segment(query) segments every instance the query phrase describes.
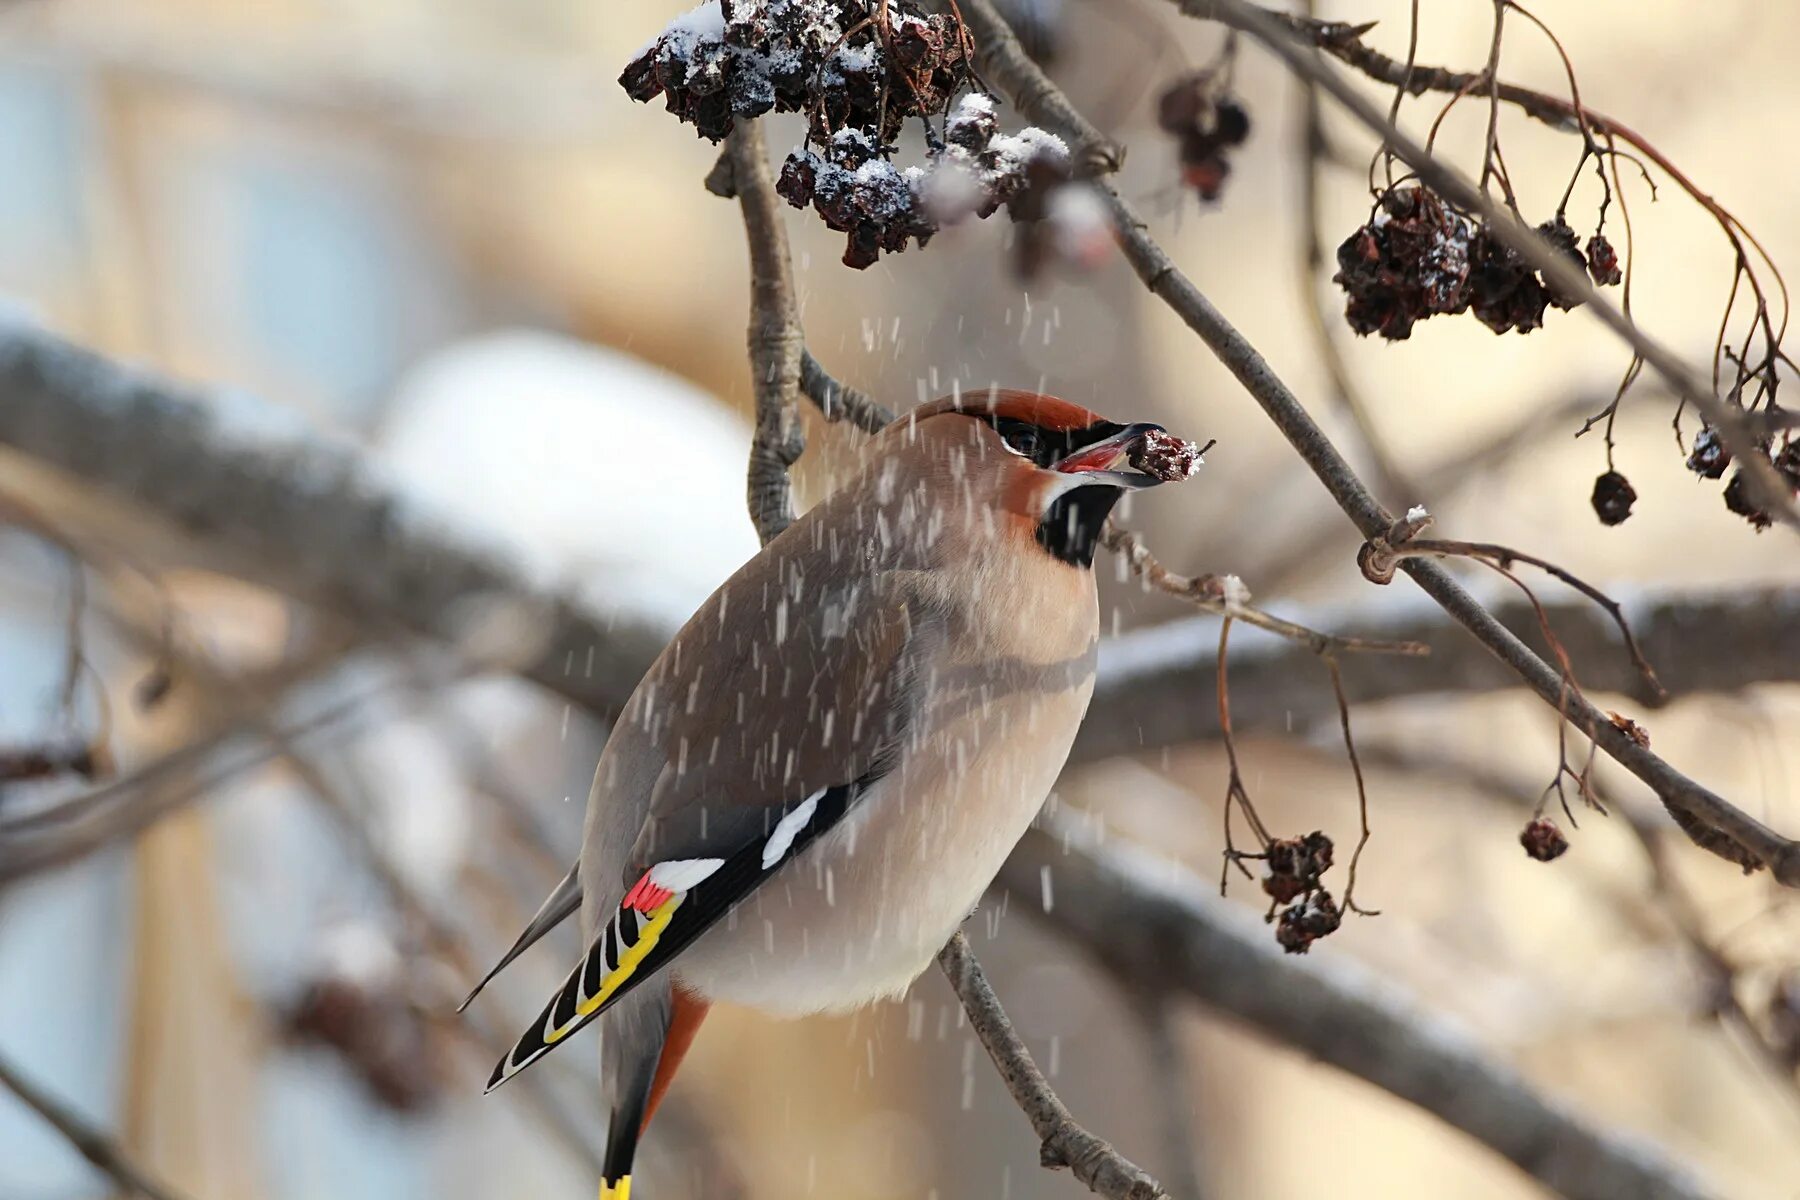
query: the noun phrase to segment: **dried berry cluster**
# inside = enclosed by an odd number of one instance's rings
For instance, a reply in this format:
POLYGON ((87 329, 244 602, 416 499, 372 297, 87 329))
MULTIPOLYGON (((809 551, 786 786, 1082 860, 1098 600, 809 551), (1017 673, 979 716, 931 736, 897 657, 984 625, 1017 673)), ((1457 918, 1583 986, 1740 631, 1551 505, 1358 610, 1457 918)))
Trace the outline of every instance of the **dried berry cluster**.
MULTIPOLYGON (((1128 458, 1130 466, 1165 481, 1180 481, 1190 478, 1202 463, 1202 450, 1194 443, 1160 430, 1153 430, 1140 439, 1128 458)), ((1329 843, 1327 839, 1327 857, 1329 857, 1329 843)))
POLYGON ((1036 221, 1048 214, 1050 195, 1069 179, 1069 155, 1060 139, 1032 127, 1013 135, 1000 133, 992 99, 982 93, 964 95, 945 122, 945 142, 933 151, 928 167, 897 168, 864 130, 845 127, 829 137, 822 153, 805 146, 787 156, 776 188, 795 207, 813 206, 829 228, 849 235, 844 264, 860 269, 875 263, 881 251, 898 252, 914 239, 922 246, 939 228, 972 216, 986 218, 1005 205, 1018 221, 1036 221))
POLYGON ((378 1102, 400 1113, 427 1111, 440 1099, 445 1081, 437 1064, 442 1061, 434 1035, 419 1006, 410 1001, 400 980, 368 977, 329 968, 308 983, 295 1004, 283 1014, 284 1033, 297 1042, 315 1044, 335 1050, 378 1102))
MULTIPOLYGON (((808 142, 784 162, 778 189, 796 208, 813 207, 830 228, 848 235, 844 263, 860 270, 874 263, 882 251, 897 252, 970 215, 986 218, 1004 205, 1016 222, 1035 222, 1058 211, 1055 195, 1070 175, 1068 150, 1059 139, 1033 127, 1012 135, 1000 133, 991 97, 974 92, 951 104, 973 79, 966 57, 966 34, 954 14, 920 14, 915 0, 887 0, 877 11, 855 0, 711 0, 678 19, 626 66, 619 83, 640 103, 664 94, 669 110, 715 142, 730 133, 737 118, 754 118, 770 111, 804 111, 809 119, 808 142), (925 123, 929 163, 903 169, 893 164, 894 143, 909 116, 925 123), (931 123, 945 113, 941 137, 931 123)), ((1020 241, 1039 255, 1060 248, 1056 237, 1020 241)), ((1087 253, 1090 236, 1073 253, 1087 253)))
POLYGON ((1539 817, 1528 823, 1520 834, 1520 841, 1528 856, 1537 861, 1548 862, 1558 858, 1570 848, 1567 839, 1555 822, 1547 818, 1539 817))
POLYGON ((1177 140, 1183 185, 1191 188, 1205 201, 1218 199, 1231 168, 1226 152, 1245 142, 1250 132, 1250 119, 1246 108, 1228 91, 1222 74, 1216 70, 1204 70, 1181 77, 1161 94, 1158 105, 1158 124, 1177 140))
POLYGON ((1286 905, 1277 918, 1276 941, 1289 953, 1307 953, 1313 942, 1338 930, 1343 915, 1329 892, 1323 887, 1320 876, 1332 866, 1334 847, 1330 838, 1318 830, 1302 838, 1278 839, 1270 843, 1264 857, 1265 874, 1261 885, 1275 905, 1286 905))
MULTIPOLYGON (((1740 465, 1727 484, 1722 497, 1727 509, 1747 520, 1759 532, 1773 525, 1773 518, 1758 502, 1746 467, 1740 465)), ((1704 426, 1696 436, 1686 466, 1701 478, 1720 479, 1732 463, 1732 455, 1714 429, 1704 426)), ((1800 438, 1789 437, 1778 450, 1770 442, 1760 449, 1794 496, 1800 496, 1800 438)))
MULTIPOLYGON (((1341 244, 1336 254, 1340 270, 1334 279, 1347 293, 1346 320, 1357 333, 1399 340, 1409 337, 1415 323, 1435 315, 1470 312, 1496 333, 1527 332, 1541 326, 1547 306, 1570 309, 1579 302, 1560 295, 1518 254, 1485 227, 1478 228, 1429 189, 1417 186, 1392 189, 1383 195, 1376 215, 1341 244)), ((1613 284, 1621 278, 1615 252, 1602 233, 1590 237, 1586 256, 1579 248, 1576 233, 1560 215, 1538 227, 1537 233, 1600 284, 1613 284)))
POLYGON ((737 117, 753 118, 771 111, 807 111, 813 137, 822 141, 843 126, 862 127, 884 144, 896 136, 906 117, 940 113, 968 76, 960 28, 950 15, 919 15, 907 0, 890 0, 878 21, 857 0, 710 0, 676 20, 626 65, 619 82, 633 99, 644 103, 663 93, 668 109, 714 142, 730 134, 737 117))

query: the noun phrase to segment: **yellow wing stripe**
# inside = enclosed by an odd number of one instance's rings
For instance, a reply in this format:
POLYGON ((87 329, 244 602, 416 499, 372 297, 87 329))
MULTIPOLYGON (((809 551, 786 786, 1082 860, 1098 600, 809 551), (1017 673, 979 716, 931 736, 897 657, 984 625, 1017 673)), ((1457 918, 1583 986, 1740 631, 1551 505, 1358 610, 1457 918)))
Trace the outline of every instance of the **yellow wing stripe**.
MULTIPOLYGON (((557 1043, 585 1019, 598 1010, 624 982, 628 980, 654 948, 684 898, 684 893, 676 893, 650 913, 650 919, 640 931, 637 940, 628 948, 622 950, 618 966, 605 976, 595 994, 578 1004, 575 1014, 566 1024, 547 1033, 544 1039, 546 1046, 557 1043)), ((628 1200, 629 1179, 619 1185, 625 1189, 610 1196, 602 1193, 602 1200, 628 1200)))

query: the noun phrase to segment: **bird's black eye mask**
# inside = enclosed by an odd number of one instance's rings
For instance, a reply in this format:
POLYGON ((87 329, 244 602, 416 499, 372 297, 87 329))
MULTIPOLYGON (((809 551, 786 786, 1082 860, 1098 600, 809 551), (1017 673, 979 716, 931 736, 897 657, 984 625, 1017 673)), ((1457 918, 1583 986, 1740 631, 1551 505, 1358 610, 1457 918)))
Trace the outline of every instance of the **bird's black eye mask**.
POLYGON ((982 414, 970 414, 995 429, 1009 450, 1029 459, 1041 468, 1049 469, 1069 454, 1121 432, 1125 427, 1109 421, 1102 420, 1084 428, 1073 430, 1050 430, 1020 419, 982 414))

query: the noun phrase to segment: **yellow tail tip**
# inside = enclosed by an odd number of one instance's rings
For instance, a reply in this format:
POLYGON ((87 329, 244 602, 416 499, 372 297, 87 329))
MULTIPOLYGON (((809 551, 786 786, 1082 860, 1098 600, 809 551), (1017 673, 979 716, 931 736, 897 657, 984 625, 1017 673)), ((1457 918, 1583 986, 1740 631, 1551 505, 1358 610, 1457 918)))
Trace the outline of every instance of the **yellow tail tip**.
POLYGON ((599 1200, 630 1200, 631 1182, 631 1177, 627 1175, 614 1182, 602 1180, 599 1192, 599 1200))

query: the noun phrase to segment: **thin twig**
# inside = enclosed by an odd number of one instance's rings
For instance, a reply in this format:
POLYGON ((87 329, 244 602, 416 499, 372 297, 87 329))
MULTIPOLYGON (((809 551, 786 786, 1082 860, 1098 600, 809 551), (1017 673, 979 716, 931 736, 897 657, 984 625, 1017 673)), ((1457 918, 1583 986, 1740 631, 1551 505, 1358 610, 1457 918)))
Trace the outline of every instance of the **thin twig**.
POLYGON ((1184 576, 1170 570, 1154 557, 1135 532, 1109 524, 1102 535, 1102 545, 1125 558, 1128 569, 1152 587, 1187 601, 1205 611, 1242 622, 1311 649, 1315 654, 1364 653, 1422 656, 1430 653, 1430 647, 1415 641, 1399 641, 1325 633, 1273 615, 1248 604, 1237 592, 1243 586, 1227 584, 1228 576, 1184 576))
POLYGON ((1355 904, 1354 893, 1360 859, 1372 835, 1366 784, 1351 726, 1350 705, 1345 693, 1340 666, 1333 655, 1324 655, 1323 660, 1329 672, 1341 730, 1357 791, 1359 818, 1359 837, 1348 867, 1343 908, 1366 915, 1380 915, 1374 910, 1366 910, 1355 904))
POLYGON ((809 351, 803 350, 801 362, 799 386, 827 420, 848 422, 870 434, 878 433, 896 418, 894 412, 868 394, 845 385, 833 378, 809 351))
POLYGON ((1465 557, 1495 566, 1505 573, 1513 562, 1522 562, 1536 567, 1584 595, 1604 610, 1620 633, 1632 662, 1657 699, 1666 698, 1667 694, 1636 638, 1620 604, 1602 591, 1554 563, 1534 555, 1501 545, 1446 539, 1411 538, 1396 546, 1382 538, 1371 540, 1367 545, 1372 552, 1362 556, 1366 576, 1378 583, 1382 574, 1390 578, 1394 564, 1410 556, 1465 557))
POLYGON ((0 1085, 10 1091, 47 1123, 57 1130, 85 1160, 127 1192, 153 1200, 181 1200, 180 1195, 152 1179, 128 1156, 115 1139, 90 1124, 73 1110, 28 1080, 4 1057, 0 1055, 0 1085))
POLYGON ((1067 1168, 1094 1193, 1112 1200, 1170 1200, 1168 1195, 1157 1181, 1116 1151, 1110 1144, 1080 1126, 1038 1069, 1028 1049, 1011 1024, 963 934, 960 930, 938 954, 938 963, 959 998, 975 1031, 1013 1098, 1041 1140, 1040 1163, 1050 1169, 1067 1168))

